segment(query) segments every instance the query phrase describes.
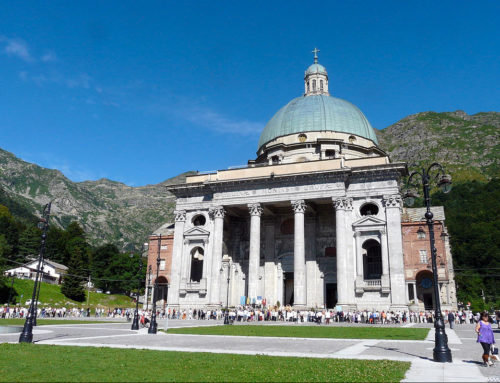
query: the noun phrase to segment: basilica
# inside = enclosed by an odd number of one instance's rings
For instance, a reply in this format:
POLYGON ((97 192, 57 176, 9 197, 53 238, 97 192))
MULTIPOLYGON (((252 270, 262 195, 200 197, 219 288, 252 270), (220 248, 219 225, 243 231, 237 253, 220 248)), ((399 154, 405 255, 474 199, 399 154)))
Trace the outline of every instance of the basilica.
MULTIPOLYGON (((429 281, 430 259, 411 245, 404 245, 404 230, 416 236, 417 231, 425 229, 416 211, 410 212, 403 208, 399 187, 400 181, 408 172, 406 164, 392 161, 378 145, 376 134, 366 117, 354 104, 333 96, 326 68, 319 63, 316 49, 313 63, 304 73, 304 92, 277 111, 264 128, 257 145, 256 157, 241 167, 187 176, 186 182, 166 187, 176 197, 175 222, 165 225, 150 238, 150 263, 154 265, 156 254, 154 242, 163 231, 166 242, 161 242, 161 250, 168 254, 168 273, 163 278, 163 300, 171 307, 222 307, 246 304, 292 306, 297 309, 314 308, 329 308, 383 310, 407 310, 412 305, 433 305, 429 281), (413 260, 412 250, 421 255, 413 260)), ((442 246, 438 250, 441 258, 439 279, 444 308, 457 306, 452 264, 442 212, 442 246)), ((421 242, 422 251, 427 251, 428 240, 421 242)))

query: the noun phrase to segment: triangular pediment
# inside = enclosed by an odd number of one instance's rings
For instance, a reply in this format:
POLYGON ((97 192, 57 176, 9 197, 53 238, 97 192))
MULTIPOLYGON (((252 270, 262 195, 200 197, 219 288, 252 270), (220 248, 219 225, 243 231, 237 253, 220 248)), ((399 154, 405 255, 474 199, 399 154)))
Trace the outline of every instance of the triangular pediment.
POLYGON ((353 227, 365 227, 380 226, 384 226, 386 222, 382 220, 373 216, 365 216, 353 224, 353 227))
POLYGON ((199 227, 194 227, 184 232, 184 236, 209 236, 210 232, 206 230, 199 227))

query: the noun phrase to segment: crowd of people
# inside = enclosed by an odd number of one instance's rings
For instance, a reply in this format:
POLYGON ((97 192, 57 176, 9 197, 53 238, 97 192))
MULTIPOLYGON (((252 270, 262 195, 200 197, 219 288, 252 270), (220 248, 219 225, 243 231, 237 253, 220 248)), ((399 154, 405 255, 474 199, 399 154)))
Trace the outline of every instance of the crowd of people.
MULTIPOLYGON (((230 308, 228 313, 230 321, 237 322, 252 322, 259 321, 309 323, 327 324, 334 323, 387 324, 434 323, 434 311, 379 311, 373 310, 349 311, 345 312, 325 309, 295 310, 291 307, 266 307, 239 306, 234 308, 230 308)), ((77 308, 55 307, 38 307, 37 318, 81 318, 85 317, 106 318, 124 318, 131 319, 134 314, 134 308, 77 308)), ((226 314, 224 309, 191 308, 187 309, 177 309, 167 308, 157 310, 157 319, 192 320, 222 320, 226 314)), ((480 313, 474 313, 472 311, 460 310, 443 312, 443 317, 452 327, 456 324, 476 324, 480 322, 480 313)), ((0 318, 25 318, 28 312, 28 307, 5 307, 0 307, 0 318)), ((139 309, 139 315, 146 323, 151 316, 151 310, 139 309)), ((500 316, 492 315, 493 322, 500 324, 500 316)))

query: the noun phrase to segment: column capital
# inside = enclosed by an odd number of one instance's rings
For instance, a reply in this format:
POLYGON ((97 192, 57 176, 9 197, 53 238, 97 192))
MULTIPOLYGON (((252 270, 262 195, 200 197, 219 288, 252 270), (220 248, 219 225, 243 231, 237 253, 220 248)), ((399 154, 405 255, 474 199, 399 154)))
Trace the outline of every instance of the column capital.
POLYGON ((174 210, 175 221, 178 222, 182 222, 186 221, 186 210, 176 210, 175 212, 174 210))
POLYGON ((251 216, 261 216, 263 210, 260 203, 253 203, 247 205, 251 216))
POLYGON ((223 206, 217 206, 209 209, 209 213, 212 219, 222 218, 223 219, 225 215, 225 210, 223 206))
POLYGON ((335 210, 352 210, 352 205, 353 199, 349 197, 336 197, 332 198, 334 204, 335 210))
POLYGON ((383 198, 383 203, 386 208, 401 208, 402 206, 402 200, 400 195, 398 194, 395 194, 391 195, 385 195, 383 198))
POLYGON ((291 201, 292 207, 294 211, 294 213, 304 213, 307 208, 307 205, 305 201, 303 200, 293 200, 295 201, 291 201))

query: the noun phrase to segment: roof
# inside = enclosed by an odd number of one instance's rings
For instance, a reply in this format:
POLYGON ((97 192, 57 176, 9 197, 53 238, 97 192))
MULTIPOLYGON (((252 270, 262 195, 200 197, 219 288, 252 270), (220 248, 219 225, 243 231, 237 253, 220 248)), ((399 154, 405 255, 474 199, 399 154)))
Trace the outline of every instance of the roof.
POLYGON ((318 73, 327 74, 326 68, 320 64, 315 63, 311 65, 310 65, 306 71, 306 75, 311 74, 318 73))
POLYGON ((175 223, 165 223, 157 229, 150 235, 155 236, 157 236, 161 234, 162 236, 165 235, 174 235, 175 223))
MULTIPOLYGON (((425 217, 426 209, 425 207, 421 208, 403 208, 402 221, 405 222, 418 222, 425 221, 425 217)), ((445 214, 443 206, 434 206, 430 208, 434 216, 433 218, 434 220, 443 221, 445 220, 445 214)))
POLYGON ((316 131, 332 131, 351 134, 363 137, 371 140, 378 146, 378 142, 374 130, 369 122, 361 111, 356 106, 349 102, 339 98, 321 94, 321 95, 302 96, 292 100, 278 111, 266 125, 260 137, 258 145, 259 148, 265 144, 279 137, 297 133, 316 131))
MULTIPOLYGON (((66 270, 68 270, 68 267, 64 265, 57 263, 48 259, 44 259, 44 264, 47 264, 59 269, 66 270)), ((35 259, 25 264, 25 266, 26 266, 30 264, 37 263, 39 259, 35 259)))

